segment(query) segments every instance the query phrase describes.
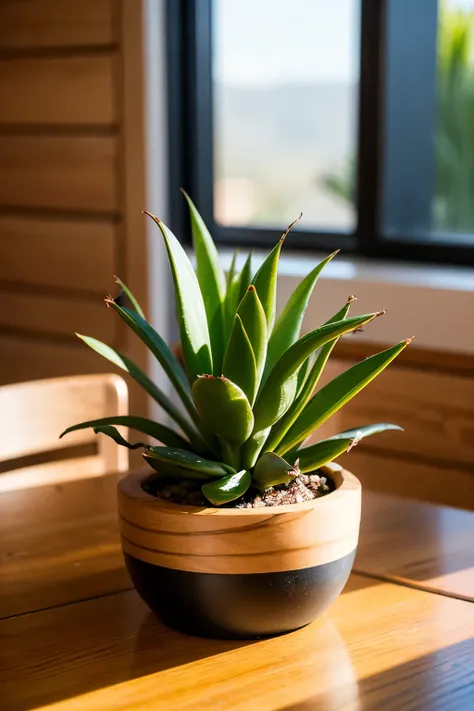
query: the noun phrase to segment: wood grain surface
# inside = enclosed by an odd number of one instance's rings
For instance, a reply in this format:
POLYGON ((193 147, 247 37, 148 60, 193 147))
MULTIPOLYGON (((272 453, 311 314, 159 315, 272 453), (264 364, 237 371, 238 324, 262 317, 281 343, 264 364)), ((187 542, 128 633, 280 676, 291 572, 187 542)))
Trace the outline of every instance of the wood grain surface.
POLYGON ((424 502, 461 508, 474 511, 474 472, 467 469, 433 461, 420 461, 406 455, 402 458, 397 458, 397 452, 376 450, 364 442, 348 454, 344 454, 338 461, 349 468, 360 480, 364 490, 417 499, 424 502))
POLYGON ((103 299, 94 297, 87 299, 76 296, 61 296, 26 292, 0 287, 0 298, 4 306, 0 312, 0 328, 16 332, 26 331, 37 335, 44 334, 65 336, 72 341, 76 339, 75 333, 81 333, 98 338, 112 346, 116 344, 120 324, 112 315, 105 305, 103 299))
POLYGON ((113 83, 116 58, 112 55, 76 57, 18 58, 0 61, 0 102, 2 109, 0 120, 0 129, 5 126, 105 126, 113 124, 117 119, 113 83))
POLYGON ((120 529, 124 550, 134 557, 149 563, 179 570, 206 573, 244 574, 293 570, 321 565, 338 560, 353 552, 357 546, 360 520, 361 488, 357 478, 333 464, 329 469, 337 488, 328 496, 300 504, 258 509, 212 508, 180 506, 152 496, 143 490, 141 484, 148 474, 132 473, 122 479, 119 485, 118 507, 120 516, 120 529))
POLYGON ((38 708, 59 711, 121 711, 194 711, 198 709, 221 711, 278 711, 317 709, 323 711, 467 711, 472 695, 474 668, 474 604, 395 585, 354 576, 329 612, 316 622, 296 632, 271 639, 251 642, 214 641, 185 636, 164 627, 151 615, 133 591, 0 621, 2 711, 24 711, 38 708))
POLYGON ((80 136, 0 135, 0 205, 12 208, 41 208, 112 212, 119 208, 116 173, 115 175, 118 147, 115 136, 80 136))
POLYGON ((45 0, 1 0, 0 5, 0 50, 13 50, 84 46, 98 44, 108 44, 116 39, 113 23, 113 13, 116 8, 116 0, 45 0))
POLYGON ((34 334, 23 333, 19 332, 0 334, 0 383, 4 384, 58 376, 118 371, 111 363, 100 357, 79 340, 61 341, 54 339, 40 339, 34 334))
POLYGON ((67 603, 130 588, 131 584, 124 567, 117 522, 116 497, 117 474, 104 477, 72 481, 56 485, 16 491, 0 494, 0 616, 4 617, 67 603))
POLYGON ((355 570, 381 577, 474 602, 474 513, 447 507, 435 506, 402 498, 366 492, 363 498, 363 508, 359 548, 355 564, 355 570))
MULTIPOLYGON (((387 454, 390 450, 393 459, 401 455, 408 459, 411 455, 422 461, 441 462, 454 468, 458 464, 462 465, 474 475, 474 377, 451 375, 447 372, 424 372, 418 369, 405 368, 394 365, 375 380, 327 423, 335 432, 373 422, 393 422, 405 428, 404 432, 386 432, 370 440, 370 449, 387 454)), ((348 368, 352 364, 335 359, 329 361, 320 382, 327 382, 348 368)), ((316 430, 315 437, 319 440, 319 434, 316 430)))
POLYGON ((21 285, 44 287, 52 290, 60 288, 70 290, 85 291, 96 294, 99 300, 113 288, 113 275, 116 270, 116 257, 118 237, 117 226, 111 220, 88 220, 54 219, 41 217, 0 215, 0 245, 2 257, 0 261, 0 280, 21 285))

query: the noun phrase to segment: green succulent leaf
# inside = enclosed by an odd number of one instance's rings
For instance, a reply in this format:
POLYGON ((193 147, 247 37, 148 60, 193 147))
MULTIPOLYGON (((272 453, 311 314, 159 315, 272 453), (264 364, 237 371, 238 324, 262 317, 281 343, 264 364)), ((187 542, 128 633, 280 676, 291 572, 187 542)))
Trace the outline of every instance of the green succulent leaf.
POLYGON ((202 419, 210 429, 232 446, 237 446, 243 444, 251 434, 254 424, 254 419, 251 407, 247 398, 242 390, 234 383, 224 377, 202 376, 197 379, 192 390, 195 404, 202 419))
POLYGON ((233 324, 239 300, 240 290, 240 282, 239 275, 236 271, 237 259, 239 250, 235 249, 227 276, 225 297, 223 309, 224 327, 224 337, 225 343, 227 343, 233 324))
POLYGON ((115 276, 115 282, 120 286, 122 290, 126 295, 132 305, 134 310, 144 319, 146 318, 144 313, 139 303, 131 291, 121 279, 115 276))
POLYGON ((240 273, 239 278, 239 282, 238 305, 244 297, 246 293, 251 282, 251 267, 252 253, 249 254, 240 273))
POLYGON ((133 416, 109 416, 111 417, 102 418, 83 422, 72 426, 66 429, 60 436, 60 438, 71 432, 89 428, 104 428, 112 425, 123 426, 149 436, 169 446, 178 447, 185 449, 190 448, 190 443, 173 430, 165 426, 143 417, 133 416))
POLYGON ((226 476, 221 479, 207 483, 202 486, 202 492, 209 501, 216 506, 220 506, 235 500, 244 495, 249 488, 252 482, 250 472, 244 470, 237 473, 226 476))
POLYGON ((95 427, 93 431, 96 434, 103 434, 109 437, 115 441, 119 445, 124 446, 130 450, 134 450, 140 448, 145 448, 147 445, 144 443, 140 443, 140 442, 132 444, 126 440, 114 426, 110 425, 106 425, 95 427))
MULTIPOLYGON (((299 392, 297 387, 297 393, 294 401, 288 410, 274 426, 270 435, 265 445, 266 451, 274 451, 282 439, 300 415, 313 393, 318 383, 325 366, 333 350, 339 339, 339 337, 330 341, 320 348, 316 354, 314 361, 310 366, 310 370, 306 374, 303 384, 299 392)), ((345 319, 354 298, 350 296, 344 307, 333 316, 325 325, 339 322, 345 319)), ((310 358, 304 363, 310 363, 310 358)))
POLYGON ((374 319, 381 312, 378 312, 335 322, 324 325, 303 336, 286 351, 273 368, 257 399, 254 409, 255 425, 255 432, 272 425, 288 410, 296 394, 297 382, 297 371, 302 364, 314 351, 340 335, 358 328, 374 319))
POLYGON ((376 424, 350 429, 309 446, 299 449, 296 454, 299 459, 299 468, 302 473, 313 471, 332 461, 342 454, 350 449, 363 439, 368 436, 389 430, 402 430, 404 429, 394 424, 386 423, 378 423, 376 424))
POLYGON ((203 480, 216 479, 235 473, 235 470, 225 464, 206 459, 197 455, 193 452, 175 448, 165 447, 148 447, 144 455, 145 459, 156 471, 164 476, 171 476, 180 478, 197 479, 203 480))
POLYGON ((190 396, 190 385, 187 379, 186 374, 178 360, 168 346, 151 325, 143 318, 139 314, 118 305, 111 299, 106 299, 107 305, 114 310, 117 314, 135 333, 155 357, 161 365, 172 383, 186 407, 193 404, 190 396))
POLYGON ((239 249, 235 249, 233 253, 231 262, 227 276, 226 282, 227 290, 237 274, 236 268, 239 251, 239 249))
POLYGON ((260 299, 266 318, 268 333, 271 333, 275 319, 276 301, 276 293, 279 258, 284 240, 283 236, 276 246, 272 250, 254 276, 252 283, 256 289, 260 299))
POLYGON ((223 306, 226 290, 225 274, 220 264, 217 250, 213 240, 202 218, 188 194, 182 189, 183 194, 187 201, 190 211, 193 242, 196 258, 196 273, 203 298, 206 312, 210 335, 214 373, 220 374, 225 345, 224 338, 223 306))
POLYGON ((318 351, 310 355, 303 363, 298 372, 297 377, 297 381, 296 398, 299 397, 306 382, 310 374, 315 362, 318 352, 318 351))
POLYGON ((255 467, 253 474, 253 483, 258 489, 263 490, 273 486, 290 483, 298 473, 291 465, 278 455, 271 452, 267 452, 260 457, 255 467))
POLYGON ((249 439, 241 446, 241 456, 240 460, 242 467, 249 469, 253 468, 257 462, 258 456, 262 449, 270 433, 271 429, 270 427, 253 433, 249 439))
MULTIPOLYGON (((157 385, 137 366, 128 357, 104 343, 94 338, 76 334, 85 344, 112 363, 128 373, 168 414, 188 436, 195 446, 201 451, 207 449, 206 443, 199 434, 173 403, 157 385)), ((191 406, 196 414, 193 404, 191 400, 191 406)))
POLYGON ((254 285, 250 285, 239 305, 237 314, 241 318, 244 329, 249 339, 255 358, 257 377, 257 389, 263 372, 267 351, 267 327, 265 314, 254 285))
POLYGON ((304 316, 313 290, 320 274, 326 265, 338 254, 339 249, 322 261, 300 283, 288 300, 275 324, 268 346, 268 352, 264 378, 264 381, 280 357, 299 337, 304 316))
POLYGON ((278 270, 279 259, 284 240, 295 224, 302 218, 301 214, 296 220, 291 223, 279 241, 261 265, 254 277, 252 283, 256 289, 266 316, 268 331, 269 335, 272 331, 275 320, 276 304, 276 294, 278 270))
POLYGON ((184 358, 189 379, 192 384, 200 374, 213 372, 210 338, 205 307, 198 280, 191 263, 181 245, 172 232, 157 217, 146 212, 158 226, 164 239, 167 251, 174 284, 176 301, 177 315, 184 358))
POLYGON ((302 473, 311 472, 334 460, 349 449, 353 439, 349 438, 341 438, 334 440, 323 440, 315 444, 308 447, 299 449, 296 453, 297 458, 296 463, 302 473))
POLYGON ((238 314, 236 314, 233 326, 224 358, 222 370, 223 375, 241 388, 245 394, 251 406, 255 399, 257 388, 257 368, 254 353, 248 336, 243 325, 242 320, 238 314))
POLYGON ((282 456, 289 450, 302 441, 356 395, 390 364, 409 343, 411 339, 407 339, 380 353, 376 354, 353 366, 338 376, 317 392, 307 404, 298 419, 290 429, 275 451, 282 456))

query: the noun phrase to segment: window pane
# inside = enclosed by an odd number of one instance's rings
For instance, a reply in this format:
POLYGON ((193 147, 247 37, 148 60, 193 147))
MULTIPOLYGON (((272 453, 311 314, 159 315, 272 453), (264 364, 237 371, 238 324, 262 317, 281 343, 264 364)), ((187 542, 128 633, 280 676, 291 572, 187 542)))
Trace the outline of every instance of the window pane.
POLYGON ((436 167, 436 181, 433 205, 433 227, 436 231, 474 233, 474 0, 449 0, 440 4, 438 27, 437 74, 437 114, 435 143, 436 167))
POLYGON ((360 4, 358 0, 213 0, 214 175, 214 209, 216 223, 233 226, 284 227, 303 211, 305 229, 353 231, 356 219, 354 205, 359 66, 360 4))
POLYGON ((387 11, 387 65, 385 111, 385 135, 382 224, 384 234, 390 238, 421 238, 446 242, 471 242, 474 231, 474 0, 393 0, 389 0, 387 11))

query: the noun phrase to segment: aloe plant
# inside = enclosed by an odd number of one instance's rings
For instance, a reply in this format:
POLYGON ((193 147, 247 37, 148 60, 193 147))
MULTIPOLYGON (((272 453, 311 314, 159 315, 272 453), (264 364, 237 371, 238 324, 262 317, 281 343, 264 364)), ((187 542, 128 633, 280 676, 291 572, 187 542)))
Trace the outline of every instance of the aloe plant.
POLYGON ((146 213, 155 222, 165 242, 174 285, 184 365, 150 324, 132 293, 122 281, 116 280, 131 306, 123 306, 123 299, 106 298, 107 305, 138 336, 158 361, 173 385, 179 403, 169 398, 135 363, 117 350, 93 338, 79 335, 85 344, 129 374, 159 404, 174 423, 174 428, 142 417, 120 416, 84 422, 70 427, 60 436, 86 427, 112 438, 117 444, 132 449, 142 448, 144 458, 164 483, 179 480, 199 481, 204 497, 215 507, 237 501, 249 491, 264 491, 272 487, 289 485, 299 473, 311 473, 341 455, 364 437, 400 426, 382 423, 352 429, 306 446, 307 437, 372 381, 408 345, 410 338, 357 364, 318 390, 318 381, 334 346, 343 334, 356 331, 384 312, 377 311, 359 316, 349 316, 353 296, 325 324, 301 336, 303 316, 320 273, 338 252, 329 255, 301 282, 278 317, 276 313, 277 272, 281 249, 292 224, 252 278, 250 258, 238 273, 235 258, 226 279, 215 245, 192 200, 185 194, 190 209, 192 232, 197 265, 195 270, 178 240, 159 218, 146 213), (125 426, 146 436, 144 442, 127 442, 116 426, 125 426))

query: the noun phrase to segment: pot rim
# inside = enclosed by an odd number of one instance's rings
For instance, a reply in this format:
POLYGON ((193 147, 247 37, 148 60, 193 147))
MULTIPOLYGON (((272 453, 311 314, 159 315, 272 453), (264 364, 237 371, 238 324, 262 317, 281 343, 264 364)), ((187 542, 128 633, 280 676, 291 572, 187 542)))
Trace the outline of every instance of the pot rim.
POLYGON ((204 507, 174 503, 152 495, 145 491, 142 486, 143 481, 151 475, 149 470, 132 471, 125 475, 118 483, 118 488, 121 494, 144 505, 162 509, 171 514, 184 514, 198 516, 259 516, 271 514, 297 513, 317 507, 332 506, 339 500, 352 496, 360 499, 361 484, 358 478, 350 472, 334 462, 330 462, 319 469, 336 483, 336 489, 327 495, 301 503, 280 505, 271 507, 241 508, 204 507))

